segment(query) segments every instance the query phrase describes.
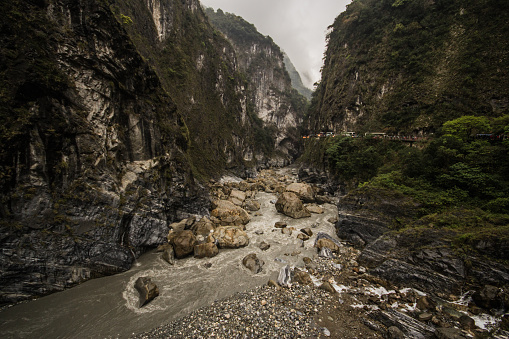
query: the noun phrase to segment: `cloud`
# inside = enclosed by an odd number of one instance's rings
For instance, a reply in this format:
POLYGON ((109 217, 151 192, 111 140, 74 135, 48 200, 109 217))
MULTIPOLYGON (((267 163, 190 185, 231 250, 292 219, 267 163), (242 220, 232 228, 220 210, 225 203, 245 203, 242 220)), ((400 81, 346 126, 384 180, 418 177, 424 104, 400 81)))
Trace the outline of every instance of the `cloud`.
POLYGON ((344 11, 346 6, 352 0, 219 0, 201 0, 202 5, 216 9, 220 8, 224 11, 238 15, 255 25, 260 32, 265 35, 270 35, 273 39, 288 55, 301 75, 305 85, 311 88, 315 82, 320 80, 320 70, 325 49, 325 38, 327 27, 331 25, 339 14, 344 11))

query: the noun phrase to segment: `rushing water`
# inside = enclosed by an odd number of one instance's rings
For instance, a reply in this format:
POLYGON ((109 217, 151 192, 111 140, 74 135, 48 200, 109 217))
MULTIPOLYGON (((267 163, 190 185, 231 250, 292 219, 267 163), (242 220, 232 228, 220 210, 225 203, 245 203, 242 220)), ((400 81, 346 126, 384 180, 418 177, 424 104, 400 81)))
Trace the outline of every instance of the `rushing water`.
POLYGON ((161 253, 151 252, 143 255, 129 271, 118 275, 92 280, 71 289, 11 307, 0 313, 0 332, 4 338, 90 338, 125 337, 148 330, 184 316, 193 310, 240 291, 244 291, 266 283, 270 279, 276 279, 280 268, 286 265, 303 266, 302 257, 315 255, 314 236, 301 247, 301 241, 296 238, 300 228, 311 227, 314 233, 323 232, 335 236, 334 225, 326 220, 337 215, 337 207, 329 204, 324 204, 325 214, 314 214, 309 218, 295 220, 277 213, 273 203, 277 197, 273 194, 259 192, 256 197, 261 204, 261 209, 246 227, 251 243, 245 248, 230 250, 221 250, 215 258, 201 259, 190 258, 178 260, 173 267, 161 259, 161 253), (148 276, 159 286, 160 296, 141 309, 137 308, 138 296, 133 286, 136 279, 141 276, 148 276), (242 259, 250 253, 254 253, 265 262, 262 272, 255 275, 242 266, 242 259), (275 221, 284 221, 298 229, 290 236, 282 234, 280 230, 273 228, 275 221), (260 250, 258 246, 263 240, 272 246, 266 251, 260 250), (205 263, 213 264, 210 268, 206 268, 205 263), (301 254, 292 256, 296 251, 301 254))

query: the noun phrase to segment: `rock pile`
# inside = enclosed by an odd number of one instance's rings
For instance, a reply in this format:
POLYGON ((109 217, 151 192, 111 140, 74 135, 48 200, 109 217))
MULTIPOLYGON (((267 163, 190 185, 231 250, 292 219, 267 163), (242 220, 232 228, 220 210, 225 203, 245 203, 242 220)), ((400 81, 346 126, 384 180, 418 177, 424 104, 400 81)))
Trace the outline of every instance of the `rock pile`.
MULTIPOLYGON (((145 337, 164 337, 169 336, 202 338, 209 337, 329 337, 416 338, 468 338, 507 335, 500 326, 506 324, 495 316, 495 312, 509 302, 506 292, 495 286, 487 286, 481 291, 464 295, 427 294, 402 280, 397 283, 370 269, 384 262, 390 264, 386 253, 396 250, 397 242, 382 238, 376 241, 378 233, 371 233, 363 223, 358 244, 372 244, 362 251, 350 246, 356 239, 353 234, 349 234, 349 243, 341 242, 329 234, 317 232, 313 245, 316 249, 316 255, 304 258, 296 267, 288 265, 283 266, 276 281, 270 280, 267 285, 248 292, 240 293, 195 312, 180 320, 140 336, 145 337)), ((265 171, 257 178, 235 183, 213 184, 212 194, 219 202, 213 206, 227 206, 230 211, 246 207, 246 201, 255 201, 257 192, 262 191, 278 194, 278 199, 273 202, 278 212, 292 218, 301 218, 311 214, 304 203, 313 209, 328 199, 317 194, 317 190, 309 185, 295 185, 288 176, 277 178, 272 171, 265 171)), ((207 238, 220 248, 235 248, 243 245, 249 241, 242 227, 249 227, 249 223, 243 224, 242 212, 214 213, 210 219, 207 238)), ((300 228, 289 227, 285 221, 277 221, 273 230, 302 240, 302 244, 315 235, 311 227, 300 228)), ((254 274, 261 272, 264 263, 254 252, 243 258, 242 264, 254 274)), ((365 223, 350 216, 339 220, 343 231, 355 230, 355 222, 365 223)), ((432 251, 423 251, 418 258, 438 256, 432 251)), ((184 222, 184 228, 195 230, 195 223, 184 222)), ((265 241, 257 246, 263 251, 270 247, 265 241)), ((447 268, 454 269, 455 261, 447 261, 447 268)), ((392 267, 403 267, 404 263, 398 262, 392 267)), ((423 281, 427 278, 420 276, 423 281)))

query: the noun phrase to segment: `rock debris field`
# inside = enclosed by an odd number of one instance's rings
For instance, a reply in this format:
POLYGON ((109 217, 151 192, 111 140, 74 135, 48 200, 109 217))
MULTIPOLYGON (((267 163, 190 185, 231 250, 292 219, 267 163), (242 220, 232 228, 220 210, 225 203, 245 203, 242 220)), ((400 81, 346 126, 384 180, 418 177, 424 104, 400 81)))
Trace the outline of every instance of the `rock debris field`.
MULTIPOLYGON (((275 263, 279 264, 279 274, 270 277, 264 285, 217 300, 210 305, 195 310, 175 321, 138 335, 133 338, 392 338, 507 338, 507 332, 497 330, 500 319, 481 312, 472 313, 468 306, 471 299, 469 293, 443 300, 404 286, 395 286, 371 276, 357 261, 360 252, 347 243, 337 239, 331 226, 328 234, 316 224, 301 228, 295 227, 294 220, 304 220, 314 214, 324 214, 324 204, 335 203, 334 198, 326 194, 322 188, 296 182, 296 173, 288 169, 279 171, 269 170, 261 172, 257 178, 245 181, 229 180, 211 183, 210 188, 214 199, 210 218, 186 219, 173 225, 168 237, 168 243, 160 248, 164 259, 171 264, 188 254, 203 260, 214 257, 225 248, 241 248, 256 242, 257 251, 244 257, 242 264, 255 277, 275 263), (267 212, 256 198, 262 194, 274 195, 269 206, 276 217, 270 232, 258 230, 256 218, 267 212), (271 257, 263 254, 275 250, 276 245, 280 247, 271 257), (286 236, 292 242, 276 241, 286 236)), ((326 221, 332 226, 337 219, 337 212, 326 221)), ((202 265, 213 265, 206 262, 202 265)))

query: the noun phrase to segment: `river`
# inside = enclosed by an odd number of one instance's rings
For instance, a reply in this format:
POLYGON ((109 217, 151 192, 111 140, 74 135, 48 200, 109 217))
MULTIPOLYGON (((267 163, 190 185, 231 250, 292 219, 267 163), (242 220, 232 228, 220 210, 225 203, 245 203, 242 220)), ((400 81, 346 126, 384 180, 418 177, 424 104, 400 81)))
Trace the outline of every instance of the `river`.
POLYGON ((261 208, 246 226, 251 243, 245 248, 230 250, 221 250, 215 258, 201 259, 190 258, 178 260, 173 267, 161 259, 161 254, 153 251, 141 256, 129 271, 112 276, 91 280, 73 288, 8 308, 0 313, 0 332, 4 338, 123 338, 146 331, 184 316, 194 310, 210 304, 215 300, 224 298, 240 291, 244 291, 266 283, 270 279, 276 280, 280 268, 289 264, 295 266, 303 266, 302 258, 306 256, 311 257, 317 253, 313 246, 316 234, 321 231, 335 237, 334 225, 327 220, 338 215, 336 206, 329 204, 323 204, 325 214, 312 214, 311 218, 293 219, 277 213, 274 204, 277 195, 258 191, 256 198, 261 204, 261 208), (141 309, 137 307, 138 300, 137 293, 134 289, 134 283, 139 276, 149 276, 159 287, 160 295, 153 301, 141 309), (250 253, 254 253, 265 262, 262 272, 255 275, 242 266, 242 259, 250 253), (301 241, 297 238, 298 230, 304 227, 311 227, 315 235, 301 247, 301 241), (297 229, 291 236, 282 234, 280 229, 274 229, 275 221, 285 221, 289 226, 297 229), (268 250, 262 251, 258 246, 263 240, 271 245, 268 250))

